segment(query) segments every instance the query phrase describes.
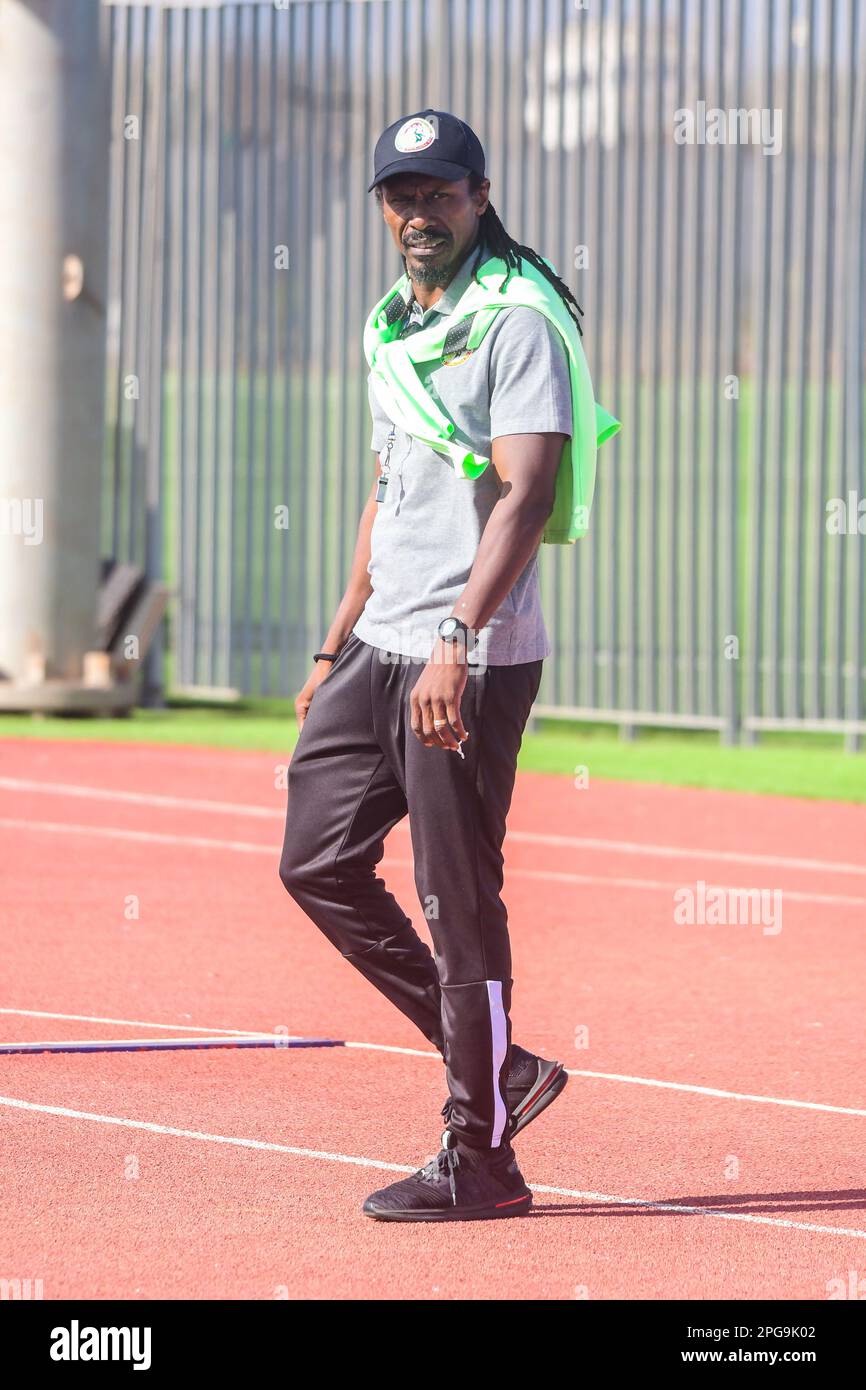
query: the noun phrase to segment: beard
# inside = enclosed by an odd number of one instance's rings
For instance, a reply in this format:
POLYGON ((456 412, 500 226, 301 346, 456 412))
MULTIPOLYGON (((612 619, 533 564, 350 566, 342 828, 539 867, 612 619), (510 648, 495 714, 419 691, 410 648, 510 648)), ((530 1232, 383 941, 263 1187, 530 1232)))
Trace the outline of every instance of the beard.
MULTIPOLYGON (((455 270, 455 259, 452 253, 447 260, 440 260, 433 263, 428 262, 426 258, 416 258, 412 257, 413 246, 410 242, 408 246, 404 245, 404 262, 408 262, 411 257, 411 267, 407 264, 412 280, 419 284, 431 286, 447 286, 452 278, 455 270)), ((431 243, 422 241, 414 244, 423 246, 431 243)), ((450 243, 444 242, 443 247, 447 247, 450 243)))

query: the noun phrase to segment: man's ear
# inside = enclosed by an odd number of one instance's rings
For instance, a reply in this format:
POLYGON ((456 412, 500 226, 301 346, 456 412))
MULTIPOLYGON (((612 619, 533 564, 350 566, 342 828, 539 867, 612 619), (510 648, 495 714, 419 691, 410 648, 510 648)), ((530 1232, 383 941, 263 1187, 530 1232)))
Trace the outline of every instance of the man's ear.
POLYGON ((490 184, 489 180, 485 178, 474 192, 473 196, 476 202, 476 206, 479 217, 483 215, 486 210, 489 203, 489 194, 490 184))

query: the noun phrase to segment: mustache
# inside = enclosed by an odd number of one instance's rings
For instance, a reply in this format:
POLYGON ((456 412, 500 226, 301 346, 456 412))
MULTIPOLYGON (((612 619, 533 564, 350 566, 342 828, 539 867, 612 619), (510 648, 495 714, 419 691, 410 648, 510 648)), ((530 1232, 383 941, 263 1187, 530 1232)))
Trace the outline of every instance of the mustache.
POLYGON ((446 242, 451 239, 446 232, 438 233, 414 234, 403 238, 403 244, 408 247, 423 247, 446 242))

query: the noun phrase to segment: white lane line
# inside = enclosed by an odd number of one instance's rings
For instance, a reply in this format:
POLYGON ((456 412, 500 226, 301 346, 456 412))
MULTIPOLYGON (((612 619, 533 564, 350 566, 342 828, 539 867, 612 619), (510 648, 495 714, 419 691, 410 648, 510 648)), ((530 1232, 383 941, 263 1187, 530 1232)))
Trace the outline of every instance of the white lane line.
MULTIPOLYGON (((217 1035, 246 1038, 256 1034, 257 1030, 244 1029, 209 1028, 192 1025, 186 1021, 176 1024, 157 1023, 145 1021, 37 1010, 18 1009, 9 1007, 0 1007, 0 1015, 92 1023, 176 1032, 199 1033, 210 1036, 217 1035)), ((364 1042, 344 1042, 343 1047, 436 1059, 441 1060, 439 1052, 407 1047, 364 1042)), ((290 1035, 299 1037, 303 1035, 290 1035)))
MULTIPOLYGON (((774 1104, 779 1106, 866 1118, 866 1110, 823 1103, 731 1091, 694 1084, 660 1080, 630 1075, 565 1068, 569 1075, 672 1090, 734 1101, 774 1104)), ((96 1016, 0 1007, 0 1014, 21 1017, 33 1017, 69 1021, 109 1024, 128 1027, 248 1037, 257 1033, 255 1029, 243 1030, 194 1026, 186 1022, 175 1024, 157 1023, 96 1016)), ((440 1055, 437 1051, 359 1041, 343 1041, 344 1048, 413 1056, 441 1061, 440 1055)))
MULTIPOLYGON (((264 855, 277 861, 279 853, 277 846, 232 840, 221 840, 195 836, 183 836, 157 832, 1 818, 1 828, 56 834, 99 837, 123 840, 135 843, 155 843, 171 846, 264 855)), ((678 882, 593 875, 514 867, 508 869, 508 876, 602 887, 659 891, 672 894, 683 886, 678 882)), ((843 895, 819 894, 783 889, 784 898, 789 901, 835 906, 866 907, 866 898, 843 895)), ((383 867, 414 867, 414 860, 385 856, 383 867)), ((723 885, 714 883, 710 885, 732 891, 750 891, 746 885, 723 885)))
MULTIPOLYGON (((509 830, 507 836, 527 843, 547 844, 556 847, 670 858, 714 859, 728 862, 840 874, 850 874, 866 877, 866 864, 838 861, 792 857, 708 848, 687 847, 582 837, 563 836, 533 832, 509 830)), ((864 814, 864 832, 866 832, 866 814, 864 814)))
POLYGON ((599 1193, 579 1192, 559 1187, 531 1183, 527 1185, 535 1192, 580 1198, 588 1201, 637 1207, 665 1213, 669 1212, 697 1215, 756 1224, 768 1225, 823 1234, 830 1234, 862 1239, 866 1238, 866 1231, 855 1228, 841 1228, 741 1212, 729 1212, 716 1208, 633 1198, 622 1198, 599 1193))
POLYGON ((94 836, 140 843, 159 844, 267 855, 277 860, 280 855, 276 845, 266 845, 233 840, 223 840, 194 836, 182 836, 150 831, 140 831, 110 827, 96 827, 39 821, 31 821, 2 818, 0 824, 3 828, 82 836, 94 836))
MULTIPOLYGON (((567 836, 509 829, 506 839, 518 842, 570 849, 584 849, 599 852, 670 858, 714 859, 726 862, 866 877, 866 864, 715 849, 665 845, 587 837, 567 836)), ((28 779, 0 777, 0 789, 37 792, 104 801, 233 815, 238 817, 285 820, 285 810, 249 804, 170 796, 61 783, 51 783, 28 779)), ((407 822, 401 822, 394 828, 402 832, 408 832, 407 822)))
POLYGON ((63 795, 76 798, 149 806, 158 808, 191 810, 213 813, 229 814, 240 817, 285 820, 285 809, 269 808, 255 805, 145 793, 116 789, 108 789, 75 784, 45 782, 22 778, 0 777, 0 790, 35 792, 44 792, 56 796, 63 795))
POLYGON ((741 1093, 691 1084, 652 1079, 623 1074, 606 1073, 565 1068, 569 1075, 673 1090, 738 1101, 780 1105, 785 1107, 803 1109, 866 1118, 866 1110, 821 1103, 747 1093, 741 1093))
POLYGON ((436 1051, 417 1049, 406 1047, 354 1041, 344 1041, 344 1047, 362 1050, 369 1050, 435 1059, 442 1062, 441 1055, 436 1051))
POLYGON ((88 1121, 188 1139, 266 1151, 276 1152, 361 1166, 381 1168, 396 1172, 414 1172, 417 1168, 324 1151, 320 1151, 266 1141, 188 1130, 161 1124, 43 1104, 0 1095, 0 1105, 16 1109, 88 1121))
POLYGON ((228 1036, 239 1036, 248 1037, 254 1030, 244 1030, 217 1028, 206 1028, 192 1025, 187 1022, 175 1024, 156 1023, 108 1017, 63 1013, 37 1010, 29 1010, 0 1007, 0 1014, 16 1016, 114 1025, 141 1028, 165 1030, 173 1032, 185 1031, 211 1035, 224 1034, 228 1036))
MULTIPOLYGON (((417 1166, 397 1164, 378 1159, 314 1150, 271 1142, 183 1129, 149 1122, 33 1102, 0 1095, 0 1104, 10 1108, 138 1130, 185 1139, 278 1153, 400 1173, 417 1172, 417 1166)), ((653 1210, 663 1214, 688 1214, 830 1235, 866 1239, 866 1230, 828 1226, 748 1213, 724 1211, 714 1208, 584 1191, 549 1185, 528 1184, 534 1192, 567 1197, 585 1201, 653 1210)))
MULTIPOLYGON (((575 884, 661 891, 671 895, 683 887, 681 882, 598 875, 584 875, 560 871, 508 867, 506 871, 509 878, 513 876, 534 878, 547 882, 565 882, 575 884)), ((786 902, 799 902, 823 905, 866 907, 866 898, 843 895, 820 894, 782 888, 780 892, 786 902)), ((723 885, 714 881, 706 886, 730 891, 747 892, 755 890, 756 885, 723 885)), ((413 862, 386 858, 384 864, 402 865, 413 862)))

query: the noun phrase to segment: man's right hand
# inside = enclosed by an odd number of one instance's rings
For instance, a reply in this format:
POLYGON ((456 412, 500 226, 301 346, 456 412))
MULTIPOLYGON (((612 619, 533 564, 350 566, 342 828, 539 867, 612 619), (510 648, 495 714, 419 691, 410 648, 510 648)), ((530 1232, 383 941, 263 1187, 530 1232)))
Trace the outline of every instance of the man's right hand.
POLYGON ((333 663, 325 660, 320 660, 315 665, 311 674, 296 698, 294 704, 299 731, 303 725, 316 690, 329 674, 333 663))

